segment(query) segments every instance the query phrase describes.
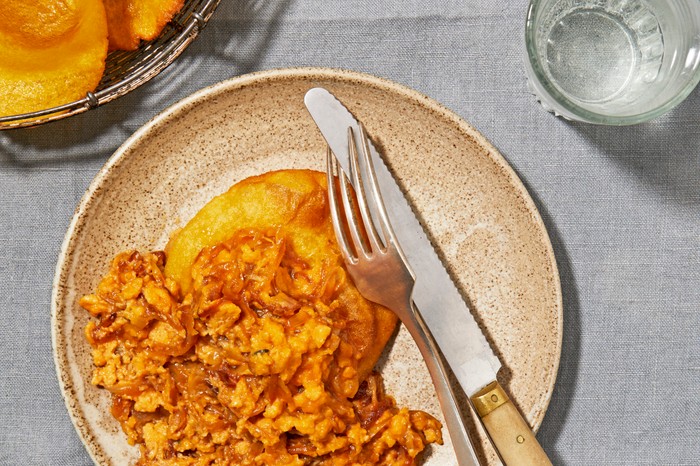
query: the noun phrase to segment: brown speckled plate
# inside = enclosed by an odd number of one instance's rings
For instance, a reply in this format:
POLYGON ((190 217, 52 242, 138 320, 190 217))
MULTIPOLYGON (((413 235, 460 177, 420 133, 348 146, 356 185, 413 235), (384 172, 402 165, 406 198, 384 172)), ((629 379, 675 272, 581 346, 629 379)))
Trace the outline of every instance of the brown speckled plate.
MULTIPOLYGON (((128 445, 116 421, 109 415, 109 394, 91 386, 92 355, 82 333, 89 316, 77 304, 79 297, 93 290, 115 253, 128 248, 151 250, 163 247, 169 236, 210 199, 243 178, 274 169, 291 168, 324 169, 325 144, 303 104, 305 91, 321 85, 337 95, 367 128, 410 197, 504 365, 498 377, 535 430, 540 426, 551 396, 559 362, 562 333, 562 304, 559 279, 550 240, 535 206, 519 179, 496 149, 463 120, 434 101, 398 84, 367 75, 344 71, 312 68, 268 71, 244 76, 204 89, 163 112, 129 138, 101 170, 83 198, 69 228, 57 266, 52 302, 54 351, 59 381, 73 422, 94 461, 102 466, 134 463, 139 451, 128 445)), ((404 330, 400 330, 379 364, 388 390, 400 404, 425 410, 441 418, 428 373, 416 348, 404 330)), ((444 445, 431 448, 422 464, 433 466, 457 465, 446 431, 444 445)), ((482 438, 478 451, 487 464, 499 464, 482 430, 472 422, 471 428, 482 438)))

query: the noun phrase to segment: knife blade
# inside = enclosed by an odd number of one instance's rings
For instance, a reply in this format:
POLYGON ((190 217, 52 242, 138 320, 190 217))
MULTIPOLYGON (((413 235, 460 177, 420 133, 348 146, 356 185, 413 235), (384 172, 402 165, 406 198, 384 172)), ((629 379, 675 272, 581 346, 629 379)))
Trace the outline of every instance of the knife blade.
MULTIPOLYGON (((497 373, 501 365, 430 241, 407 199, 374 145, 369 143, 377 178, 393 229, 416 277, 413 300, 460 384, 470 399, 499 453, 507 465, 551 464, 526 423, 497 381, 497 373)), ((304 101, 309 112, 345 172, 349 174, 348 127, 352 128, 355 137, 359 138, 359 123, 349 111, 333 94, 322 88, 313 88, 306 93, 304 101)), ((360 147, 361 141, 357 138, 356 143, 360 147)))

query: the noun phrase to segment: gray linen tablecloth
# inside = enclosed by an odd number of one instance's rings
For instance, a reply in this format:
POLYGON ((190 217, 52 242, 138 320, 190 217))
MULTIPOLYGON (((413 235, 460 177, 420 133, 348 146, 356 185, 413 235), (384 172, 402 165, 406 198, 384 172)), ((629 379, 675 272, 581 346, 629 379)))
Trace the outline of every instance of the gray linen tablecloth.
POLYGON ((333 66, 367 72, 403 83, 439 101, 469 121, 499 148, 526 184, 542 214, 554 245, 562 281, 565 310, 565 329, 560 370, 553 398, 538 437, 556 465, 698 465, 700 460, 700 97, 697 91, 675 111, 649 124, 620 128, 571 124, 545 112, 528 92, 521 60, 526 0, 447 0, 439 2, 404 0, 330 2, 326 0, 223 0, 210 24, 195 43, 161 76, 120 100, 83 115, 34 129, 0 133, 0 465, 86 465, 91 463, 69 420, 57 383, 50 340, 50 292, 57 255, 75 206, 99 168, 125 139, 155 114, 201 87, 250 71, 293 66, 333 66))

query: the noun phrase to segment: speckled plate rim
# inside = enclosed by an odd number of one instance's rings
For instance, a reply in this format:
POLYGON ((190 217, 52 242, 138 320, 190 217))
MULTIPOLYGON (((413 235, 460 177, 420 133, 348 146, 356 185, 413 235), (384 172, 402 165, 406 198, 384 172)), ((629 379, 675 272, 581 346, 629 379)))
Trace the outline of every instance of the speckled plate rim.
POLYGON ((75 248, 77 235, 86 220, 86 216, 94 202, 98 201, 104 183, 133 146, 144 136, 178 117, 182 111, 218 93, 240 89, 248 86, 299 78, 335 80, 369 85, 407 98, 445 118, 471 137, 487 151, 487 155, 497 164, 525 204, 534 222, 542 234, 541 241, 549 258, 556 295, 557 345, 548 384, 546 394, 540 414, 534 421, 533 430, 537 432, 549 406, 556 381, 560 360, 563 337, 563 302, 560 278, 553 248, 546 227, 536 206, 519 177, 501 154, 481 133, 459 116, 438 102, 408 87, 386 79, 365 73, 335 68, 311 67, 299 67, 267 70, 243 75, 203 88, 169 107, 147 122, 123 143, 107 161, 94 178, 77 207, 68 228, 59 253, 52 287, 51 308, 51 331, 53 356, 60 389, 68 412, 75 429, 93 461, 99 464, 90 445, 89 435, 76 412, 75 401, 68 394, 71 386, 68 357, 59 349, 65 346, 64 336, 59 332, 60 305, 67 290, 64 285, 68 272, 65 262, 75 248))

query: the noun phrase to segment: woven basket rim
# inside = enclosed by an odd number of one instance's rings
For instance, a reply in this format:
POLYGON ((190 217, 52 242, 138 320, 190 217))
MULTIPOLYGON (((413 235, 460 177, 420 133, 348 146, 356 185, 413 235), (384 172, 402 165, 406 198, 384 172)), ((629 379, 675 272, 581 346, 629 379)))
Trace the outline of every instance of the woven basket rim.
POLYGON ((0 130, 33 127, 79 114, 98 107, 114 100, 136 89, 157 75, 172 63, 198 35, 205 26, 221 0, 186 1, 182 9, 168 24, 159 37, 152 41, 142 43, 137 50, 128 52, 122 51, 110 52, 107 58, 107 66, 116 59, 123 59, 127 65, 131 65, 123 75, 119 75, 112 81, 106 79, 109 71, 106 67, 105 75, 95 91, 87 93, 85 97, 62 105, 27 113, 4 116, 0 116, 0 130), (137 59, 129 61, 132 56, 137 59))

